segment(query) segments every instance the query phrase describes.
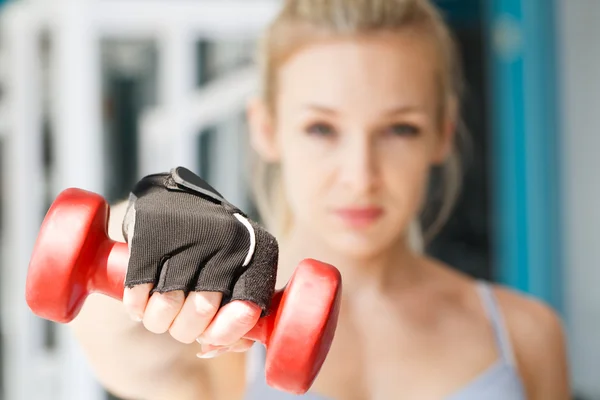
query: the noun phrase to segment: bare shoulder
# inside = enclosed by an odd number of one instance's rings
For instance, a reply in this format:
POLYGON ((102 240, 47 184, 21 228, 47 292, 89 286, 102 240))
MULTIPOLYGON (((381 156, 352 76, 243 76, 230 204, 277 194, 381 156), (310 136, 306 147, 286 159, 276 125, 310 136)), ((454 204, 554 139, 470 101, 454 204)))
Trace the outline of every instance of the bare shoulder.
POLYGON ((527 387, 529 397, 533 399, 570 399, 565 330, 561 318, 555 310, 545 303, 529 295, 495 284, 494 290, 506 324, 519 369, 527 387))
POLYGON ((499 285, 494 285, 494 291, 511 331, 513 330, 525 339, 531 337, 536 331, 538 335, 551 336, 562 335, 563 328, 561 318, 554 309, 542 301, 530 295, 499 285))

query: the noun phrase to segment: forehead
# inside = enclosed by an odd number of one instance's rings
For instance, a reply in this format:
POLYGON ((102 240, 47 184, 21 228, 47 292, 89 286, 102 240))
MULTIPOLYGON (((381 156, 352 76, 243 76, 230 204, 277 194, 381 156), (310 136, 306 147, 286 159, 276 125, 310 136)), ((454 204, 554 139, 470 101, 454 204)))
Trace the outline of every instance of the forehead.
POLYGON ((395 105, 402 103, 426 107, 437 103, 438 65, 435 49, 430 40, 413 35, 397 33, 393 34, 322 40, 305 46, 294 53, 279 69, 279 97, 285 99, 287 103, 302 102, 312 102, 340 107, 358 104, 362 107, 372 107, 395 105))

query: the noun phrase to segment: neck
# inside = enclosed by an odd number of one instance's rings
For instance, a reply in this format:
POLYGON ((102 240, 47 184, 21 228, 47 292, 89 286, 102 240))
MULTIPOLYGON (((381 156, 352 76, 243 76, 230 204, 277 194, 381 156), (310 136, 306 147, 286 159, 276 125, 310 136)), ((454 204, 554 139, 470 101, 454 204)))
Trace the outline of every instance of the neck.
POLYGON ((281 241, 280 276, 287 281, 300 261, 306 258, 312 258, 332 265, 339 269, 342 275, 344 294, 360 292, 365 293, 384 292, 391 288, 396 290, 414 285, 420 276, 419 257, 410 247, 407 240, 398 241, 385 249, 369 255, 358 255, 350 253, 343 253, 329 247, 309 232, 305 232, 301 229, 294 229, 281 241))

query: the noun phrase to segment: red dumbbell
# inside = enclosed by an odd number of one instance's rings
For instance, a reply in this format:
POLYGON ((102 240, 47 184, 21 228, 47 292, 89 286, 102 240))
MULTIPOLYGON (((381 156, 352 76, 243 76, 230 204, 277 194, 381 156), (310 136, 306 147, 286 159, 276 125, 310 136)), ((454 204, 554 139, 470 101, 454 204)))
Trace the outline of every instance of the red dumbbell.
MULTIPOLYGON (((45 319, 60 323, 67 323, 76 317, 88 295, 93 292, 101 293, 122 301, 127 264, 129 255, 127 244, 111 240, 107 234, 109 207, 105 199, 97 194, 79 189, 72 188, 64 191, 57 197, 47 213, 40 230, 30 262, 26 286, 26 300, 33 313, 45 319)), ((263 343, 267 349, 266 372, 267 383, 274 388, 296 394, 305 393, 311 386, 325 359, 334 336, 339 312, 341 288, 341 275, 333 266, 310 259, 306 259, 300 263, 286 287, 274 295, 269 315, 261 318, 257 324, 245 337, 263 343)))

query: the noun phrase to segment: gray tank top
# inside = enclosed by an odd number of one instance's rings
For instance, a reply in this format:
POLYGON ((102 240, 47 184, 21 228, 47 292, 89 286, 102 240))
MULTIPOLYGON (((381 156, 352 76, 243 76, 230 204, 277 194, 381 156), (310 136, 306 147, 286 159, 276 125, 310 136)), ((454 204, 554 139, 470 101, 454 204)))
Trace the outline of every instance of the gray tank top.
MULTIPOLYGON (((508 333, 491 287, 483 281, 477 281, 477 288, 489 319, 492 325, 500 355, 499 359, 463 388, 447 397, 443 400, 504 400, 508 399, 515 400, 525 400, 526 396, 522 381, 518 374, 514 356, 508 333)), ((265 348, 257 344, 249 351, 247 359, 247 373, 248 379, 247 390, 244 400, 288 400, 299 398, 306 400, 332 400, 327 398, 313 394, 309 392, 303 395, 293 395, 276 390, 267 385, 264 376, 265 348)))

